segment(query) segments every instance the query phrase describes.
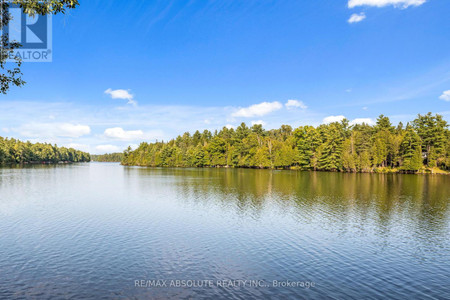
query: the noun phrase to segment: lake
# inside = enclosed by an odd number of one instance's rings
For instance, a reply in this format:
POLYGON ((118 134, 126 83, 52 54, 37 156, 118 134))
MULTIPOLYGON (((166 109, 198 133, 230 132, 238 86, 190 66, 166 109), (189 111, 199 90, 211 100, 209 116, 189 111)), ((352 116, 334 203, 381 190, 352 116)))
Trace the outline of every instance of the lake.
POLYGON ((130 299, 167 298, 265 299, 450 299, 450 175, 355 174, 241 169, 169 169, 126 167, 113 163, 86 163, 82 164, 0 168, 0 298, 73 299, 130 299))

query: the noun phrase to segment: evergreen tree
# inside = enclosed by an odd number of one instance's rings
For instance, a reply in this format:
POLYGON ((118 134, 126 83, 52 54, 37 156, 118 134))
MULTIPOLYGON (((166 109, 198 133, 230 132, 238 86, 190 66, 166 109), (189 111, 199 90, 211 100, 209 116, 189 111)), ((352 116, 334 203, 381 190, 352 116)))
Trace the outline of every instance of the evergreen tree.
POLYGON ((342 169, 342 153, 343 143, 345 136, 345 127, 343 124, 336 122, 333 123, 319 126, 319 131, 321 135, 323 143, 322 144, 321 154, 319 158, 319 165, 320 169, 330 171, 337 171, 342 169))
POLYGON ((311 169, 315 168, 315 163, 313 163, 315 157, 316 149, 320 143, 319 137, 318 133, 314 127, 310 126, 301 126, 294 131, 294 140, 298 151, 296 160, 299 166, 305 169, 311 169))
POLYGON ((417 171, 422 165, 421 139, 418 134, 414 131, 413 127, 408 124, 406 128, 406 131, 401 144, 400 149, 402 160, 402 164, 401 169, 408 171, 417 171))
POLYGON ((446 141, 446 132, 448 125, 446 121, 439 115, 433 116, 430 111, 429 113, 423 116, 419 114, 417 118, 413 121, 413 125, 417 133, 420 137, 422 141, 422 150, 424 154, 425 160, 425 164, 431 167, 436 166, 436 162, 440 157, 444 155, 445 151, 446 141))
POLYGON ((11 164, 34 163, 47 163, 70 162, 89 162, 91 159, 90 154, 72 148, 60 147, 54 145, 43 143, 36 143, 24 142, 14 139, 9 139, 0 137, 0 164, 11 164))
MULTIPOLYGON (((271 168, 285 168, 298 167, 302 169, 351 172, 371 172, 380 167, 398 168, 404 171, 418 171, 422 166, 422 160, 428 167, 437 166, 444 170, 449 169, 450 135, 447 125, 441 116, 428 114, 415 120, 412 127, 409 123, 404 129, 402 124, 394 127, 388 118, 382 115, 377 119, 376 125, 360 124, 349 126, 348 120, 317 126, 301 126, 293 130, 289 125, 282 125, 280 129, 265 130, 261 125, 254 125, 250 128, 243 122, 236 130, 225 128, 219 131, 196 131, 192 136, 188 133, 167 142, 143 143, 135 150, 128 149, 123 155, 122 165, 133 165, 175 167, 200 167, 217 166, 271 168)), ((73 157, 73 153, 62 150, 57 151, 55 147, 50 145, 19 145, 12 147, 3 146, 6 142, 0 139, 0 157, 3 162, 27 160, 31 157, 54 161, 73 157)))

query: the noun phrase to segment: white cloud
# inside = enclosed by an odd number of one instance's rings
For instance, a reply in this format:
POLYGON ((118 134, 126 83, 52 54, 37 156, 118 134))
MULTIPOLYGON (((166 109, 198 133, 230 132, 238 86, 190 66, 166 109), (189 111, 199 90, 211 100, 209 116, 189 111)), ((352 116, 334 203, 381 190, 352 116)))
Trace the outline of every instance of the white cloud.
POLYGON ((233 129, 236 127, 234 125, 228 124, 224 126, 228 129, 233 129))
POLYGON ((89 126, 85 125, 75 125, 67 123, 64 123, 59 126, 60 131, 59 135, 65 137, 79 137, 85 135, 90 134, 91 130, 89 126))
POLYGON ((91 130, 89 126, 85 125, 66 123, 27 123, 14 130, 18 132, 22 135, 26 137, 44 138, 59 137, 64 137, 77 138, 86 135, 90 134, 91 130))
POLYGON ((276 101, 274 102, 264 102, 257 104, 252 105, 246 108, 241 108, 232 114, 233 117, 248 117, 263 116, 268 114, 274 111, 281 109, 283 106, 280 102, 276 101))
MULTIPOLYGON (((63 102, 48 102, 0 101, 0 136, 14 137, 21 140, 35 142, 47 142, 61 146, 73 143, 90 146, 91 153, 96 153, 96 146, 106 144, 114 145, 123 150, 133 143, 138 144, 143 141, 150 142, 157 140, 162 140, 166 141, 188 131, 192 134, 197 130, 209 129, 210 131, 219 130, 226 124, 228 128, 235 128, 242 121, 230 116, 240 108, 228 106, 154 105, 140 105, 135 108, 120 109, 117 107, 113 109, 107 105, 87 104, 63 102), (89 125, 90 133, 79 137, 73 137, 78 134, 70 134, 60 128, 61 123, 89 125), (115 136, 120 138, 112 138, 105 135, 105 129, 121 127, 124 132, 141 130, 143 135, 134 140, 124 140, 126 134, 120 135, 115 132, 115 136), (57 116, 56 120, 52 121, 48 119, 49 114, 57 116), (1 131, 2 128, 7 128, 11 131, 7 134, 1 131), (211 120, 211 124, 204 124, 205 119, 211 120), (66 120, 62 123, 58 120, 66 120)), ((243 118, 250 125, 252 120, 264 120, 268 125, 268 129, 277 128, 283 124, 288 124, 295 128, 304 124, 319 125, 322 119, 323 115, 308 109, 303 111, 299 109, 290 111, 284 108, 284 101, 281 109, 269 115, 263 117, 243 118)))
POLYGON ((340 115, 336 116, 329 116, 324 118, 323 121, 324 124, 330 124, 328 123, 338 122, 342 121, 345 117, 346 116, 340 115))
POLYGON ((113 145, 99 145, 95 147, 96 152, 101 154, 105 153, 122 152, 122 149, 117 146, 113 145))
POLYGON ((438 98, 445 101, 450 101, 450 90, 446 90, 448 91, 444 91, 442 95, 438 98))
POLYGON ((140 142, 144 140, 160 140, 165 138, 163 131, 158 129, 154 130, 150 130, 145 132, 141 130, 125 130, 120 127, 116 127, 112 128, 107 128, 104 132, 103 136, 107 138, 112 139, 124 141, 138 141, 140 142))
POLYGON ((133 130, 127 131, 120 127, 116 127, 112 128, 109 128, 104 131, 104 135, 109 138, 123 140, 131 140, 142 139, 144 136, 144 132, 141 130, 133 130))
POLYGON ((127 90, 121 89, 113 90, 110 88, 109 88, 103 93, 110 95, 112 99, 121 99, 128 100, 128 104, 135 105, 137 105, 137 101, 134 100, 134 95, 133 95, 127 90))
MULTIPOLYGON (((361 13, 357 14, 355 13, 350 16, 350 18, 346 21, 351 24, 353 23, 357 23, 360 22, 366 18, 366 17, 365 13, 361 13)), ((347 92, 351 92, 351 90, 347 90, 347 92)))
POLYGON ((366 107, 361 108, 364 110, 368 110, 368 107, 364 106, 366 107))
POLYGON ((369 118, 356 118, 348 123, 350 124, 348 125, 362 124, 364 123, 370 125, 374 125, 375 123, 375 121, 373 119, 369 118))
POLYGON ((254 121, 251 121, 252 126, 255 125, 260 125, 264 126, 267 124, 262 120, 258 120, 254 121))
POLYGON ((77 150, 80 150, 86 152, 90 152, 90 146, 85 144, 71 143, 69 143, 69 144, 62 145, 67 148, 73 148, 77 150))
POLYGON ((285 105, 287 109, 299 108, 303 109, 307 109, 307 107, 302 101, 296 100, 291 100, 293 99, 286 101, 285 105))
POLYGON ((360 6, 369 6, 382 7, 390 5, 392 5, 395 7, 406 8, 410 6, 419 6, 425 3, 427 1, 425 0, 349 0, 348 3, 348 8, 352 8, 360 6))
MULTIPOLYGON (((361 124, 365 123, 370 125, 374 125, 375 123, 375 121, 373 119, 369 118, 356 118, 349 122, 349 125, 361 124)), ((340 115, 336 116, 329 116, 323 119, 323 123, 326 124, 332 123, 334 122, 338 122, 342 121, 345 117, 346 116, 340 115)))

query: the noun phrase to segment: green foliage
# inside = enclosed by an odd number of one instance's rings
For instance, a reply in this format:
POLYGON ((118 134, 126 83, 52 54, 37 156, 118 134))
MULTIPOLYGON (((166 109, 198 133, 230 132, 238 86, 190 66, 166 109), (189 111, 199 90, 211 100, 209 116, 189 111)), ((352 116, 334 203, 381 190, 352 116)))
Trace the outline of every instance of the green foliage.
MULTIPOLYGON (((8 9, 11 3, 20 6, 28 16, 65 13, 67 9, 72 9, 79 5, 78 0, 20 0, 4 1, 4 0, 0 2, 0 31, 8 24, 12 18, 8 11, 8 9)), ((0 74, 0 92, 6 94, 12 85, 20 87, 25 84, 21 77, 23 75, 20 68, 22 62, 19 57, 15 57, 15 61, 7 63, 6 61, 15 49, 21 48, 21 44, 14 42, 10 43, 7 34, 3 34, 0 40, 0 69, 3 71, 0 74)))
POLYGON ((24 142, 14 139, 6 139, 0 136, 0 164, 11 164, 34 163, 48 163, 71 162, 89 162, 91 159, 90 154, 72 148, 58 147, 55 145, 44 143, 37 143, 33 144, 29 142, 24 142))
POLYGON ((320 125, 318 128, 322 141, 320 148, 320 155, 318 156, 319 168, 320 170, 335 171, 342 170, 343 165, 342 164, 343 144, 345 140, 346 130, 346 123, 344 122, 341 123, 336 122, 326 125, 320 125))
POLYGON ((400 169, 407 171, 415 171, 419 170, 422 166, 422 155, 421 148, 422 141, 420 137, 414 129, 413 127, 408 124, 400 147, 400 154, 402 162, 400 169))
POLYGON ((122 161, 124 157, 124 153, 108 153, 110 154, 96 155, 91 155, 91 157, 92 161, 101 162, 120 162, 122 161))
POLYGON ((284 125, 279 129, 266 130, 260 125, 253 125, 250 129, 244 122, 235 130, 226 128, 212 133, 206 130, 201 133, 197 131, 191 136, 188 132, 168 142, 143 143, 135 150, 128 149, 124 154, 122 164, 129 165, 168 167, 234 167, 257 168, 291 168, 307 170, 316 170, 350 172, 362 172, 385 171, 389 169, 397 169, 407 172, 415 172, 423 168, 423 163, 449 170, 450 135, 447 125, 440 115, 420 116, 405 128, 400 124, 394 128, 388 118, 382 115, 377 120, 376 125, 360 124, 349 126, 348 120, 317 126, 301 126, 294 130, 289 125, 284 125))
POLYGON ((320 143, 320 138, 319 134, 315 128, 311 126, 301 126, 294 131, 294 139, 295 145, 298 151, 297 154, 297 161, 298 165, 304 169, 315 169, 316 167, 315 162, 314 164, 316 150, 320 143))
POLYGON ((424 154, 425 164, 430 167, 435 167, 438 160, 442 160, 445 156, 446 150, 445 148, 448 140, 448 131, 447 129, 448 125, 446 121, 439 115, 434 116, 430 113, 424 116, 420 115, 413 121, 413 126, 422 141, 422 151, 424 154))

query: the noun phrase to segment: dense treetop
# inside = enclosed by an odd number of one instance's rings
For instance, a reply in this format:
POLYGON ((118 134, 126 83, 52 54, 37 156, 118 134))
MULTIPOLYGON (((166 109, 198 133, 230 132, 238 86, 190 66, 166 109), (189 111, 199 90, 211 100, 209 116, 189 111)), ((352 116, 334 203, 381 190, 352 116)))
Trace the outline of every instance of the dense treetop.
POLYGON ((168 142, 142 143, 134 152, 129 147, 124 153, 122 164, 127 165, 166 167, 241 167, 264 168, 294 168, 298 169, 353 172, 394 171, 415 172, 421 169, 450 170, 450 133, 447 123, 442 116, 429 114, 417 116, 417 118, 405 126, 401 122, 396 126, 392 125, 388 117, 380 115, 375 125, 361 124, 350 126, 348 120, 317 126, 301 126, 295 129, 288 125, 283 125, 278 129, 266 130, 260 125, 254 125, 250 128, 244 123, 235 129, 224 128, 213 133, 207 130, 191 134, 187 132, 168 142))
POLYGON ((58 147, 55 145, 44 143, 38 143, 24 142, 14 139, 6 139, 0 136, 0 164, 10 164, 33 163, 45 163, 72 162, 90 162, 90 154, 72 148, 58 147))

